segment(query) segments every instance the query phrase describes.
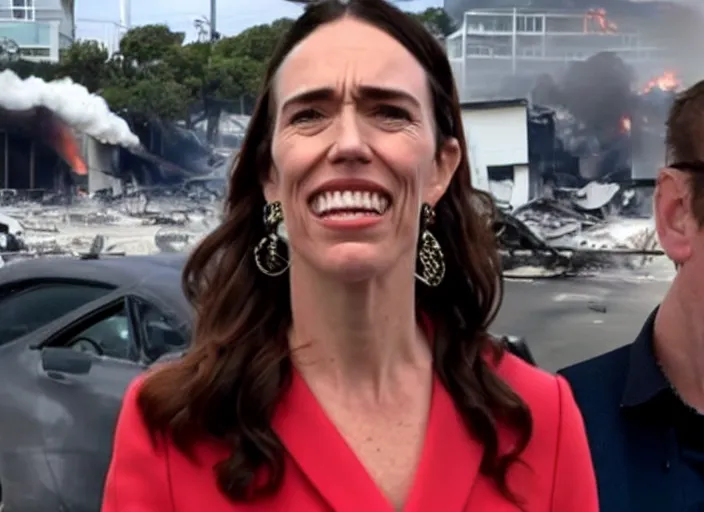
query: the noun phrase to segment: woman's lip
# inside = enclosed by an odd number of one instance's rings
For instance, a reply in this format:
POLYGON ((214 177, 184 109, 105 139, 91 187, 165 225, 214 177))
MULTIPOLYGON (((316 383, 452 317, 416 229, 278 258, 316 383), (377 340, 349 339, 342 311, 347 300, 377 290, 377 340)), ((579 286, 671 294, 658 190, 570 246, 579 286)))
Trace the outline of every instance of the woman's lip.
POLYGON ((325 227, 329 229, 346 231, 366 229, 377 225, 384 220, 385 214, 379 215, 371 215, 347 216, 337 215, 320 217, 316 216, 317 220, 325 227))

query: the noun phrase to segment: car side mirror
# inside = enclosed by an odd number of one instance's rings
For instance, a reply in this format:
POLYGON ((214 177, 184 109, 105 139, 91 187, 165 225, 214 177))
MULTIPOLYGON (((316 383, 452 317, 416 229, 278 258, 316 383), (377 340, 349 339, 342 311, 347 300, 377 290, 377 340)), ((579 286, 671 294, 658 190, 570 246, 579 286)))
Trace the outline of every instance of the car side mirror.
POLYGON ((85 375, 89 373, 92 367, 93 357, 91 354, 74 350, 70 348, 60 347, 46 347, 42 349, 41 358, 42 367, 45 372, 50 373, 81 375, 85 375))
POLYGON ((538 365, 532 354, 524 338, 515 336, 507 336, 503 338, 506 348, 511 354, 534 366, 538 365))

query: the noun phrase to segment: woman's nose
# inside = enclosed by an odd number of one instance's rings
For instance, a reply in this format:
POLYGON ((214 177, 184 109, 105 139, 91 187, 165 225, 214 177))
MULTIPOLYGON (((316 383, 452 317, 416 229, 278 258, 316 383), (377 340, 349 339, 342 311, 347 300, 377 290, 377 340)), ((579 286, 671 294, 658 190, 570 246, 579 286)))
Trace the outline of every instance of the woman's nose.
POLYGON ((365 135, 361 120, 359 118, 359 114, 352 105, 346 105, 341 111, 337 122, 338 126, 335 135, 336 139, 332 147, 331 156, 332 160, 345 160, 368 161, 370 157, 370 150, 365 135))

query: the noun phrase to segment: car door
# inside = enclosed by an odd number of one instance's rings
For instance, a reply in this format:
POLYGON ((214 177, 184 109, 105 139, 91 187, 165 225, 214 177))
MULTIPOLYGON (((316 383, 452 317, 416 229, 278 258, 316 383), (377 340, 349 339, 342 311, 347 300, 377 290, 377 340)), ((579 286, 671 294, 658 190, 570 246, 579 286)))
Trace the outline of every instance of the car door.
MULTIPOLYGON (((144 356, 145 338, 137 316, 139 310, 136 304, 150 306, 149 302, 132 294, 118 291, 93 302, 47 328, 41 343, 35 345, 34 351, 38 356, 36 379, 37 401, 37 421, 42 423, 42 441, 48 476, 54 484, 62 505, 72 512, 94 512, 100 508, 102 488, 111 452, 114 428, 124 392, 129 383, 147 368, 150 361, 144 356)), ((32 508, 22 507, 23 511, 31 512, 32 508)), ((43 512, 47 507, 38 507, 43 512)))

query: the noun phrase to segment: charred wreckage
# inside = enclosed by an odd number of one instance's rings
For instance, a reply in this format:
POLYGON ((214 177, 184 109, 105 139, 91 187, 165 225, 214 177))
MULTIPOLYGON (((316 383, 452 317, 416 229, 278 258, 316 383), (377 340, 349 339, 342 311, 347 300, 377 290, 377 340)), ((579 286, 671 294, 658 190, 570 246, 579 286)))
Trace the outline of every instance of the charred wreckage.
POLYGON ((501 198, 501 175, 494 176, 489 172, 490 189, 502 209, 498 223, 506 275, 523 276, 523 267, 541 267, 543 276, 564 275, 609 267, 640 267, 662 253, 659 247, 652 220, 652 194, 657 170, 665 164, 665 119, 681 83, 674 72, 666 70, 635 90, 628 67, 614 54, 604 51, 574 65, 559 84, 550 76, 540 76, 532 92, 532 101, 527 107, 529 171, 539 182, 530 198, 522 204, 509 204, 508 198, 501 198))
MULTIPOLYGON (((33 77, 22 80, 8 70, 0 74, 0 179, 0 253, 3 263, 28 256, 92 254, 97 250, 113 253, 176 252, 188 248, 217 225, 220 200, 225 192, 229 154, 237 148, 216 149, 193 130, 177 124, 153 120, 130 124, 109 110, 103 99, 67 79, 48 83, 33 77)), ((500 241, 506 274, 521 277, 523 268, 540 268, 539 275, 563 275, 622 262, 633 264, 659 254, 648 210, 654 172, 663 162, 664 117, 680 85, 674 74, 666 72, 635 93, 625 65, 613 54, 598 54, 583 62, 559 84, 548 75, 537 79, 530 102, 526 102, 529 172, 540 182, 527 202, 512 205, 501 197, 502 182, 511 179, 491 169, 486 179, 502 213, 495 225, 500 241), (609 86, 601 92, 579 86, 579 75, 597 72, 609 86), (626 219, 630 228, 613 227, 626 219)))

